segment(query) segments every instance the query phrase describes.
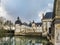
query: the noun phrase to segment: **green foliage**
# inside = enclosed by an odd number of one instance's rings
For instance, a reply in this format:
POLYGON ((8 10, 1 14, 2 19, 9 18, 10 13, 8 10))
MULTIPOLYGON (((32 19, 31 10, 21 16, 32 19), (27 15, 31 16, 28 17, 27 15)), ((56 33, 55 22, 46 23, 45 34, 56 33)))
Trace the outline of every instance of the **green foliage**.
POLYGON ((3 29, 0 29, 0 37, 4 37, 5 36, 5 32, 7 32, 3 29))

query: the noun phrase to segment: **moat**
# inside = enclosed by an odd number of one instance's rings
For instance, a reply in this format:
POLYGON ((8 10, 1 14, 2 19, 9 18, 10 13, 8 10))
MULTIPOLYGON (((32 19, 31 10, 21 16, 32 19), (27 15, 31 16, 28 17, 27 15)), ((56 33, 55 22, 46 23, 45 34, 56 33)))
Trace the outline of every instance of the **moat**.
POLYGON ((46 45, 47 43, 47 39, 45 38, 35 36, 31 37, 33 36, 14 36, 12 37, 4 37, 0 38, 0 45, 46 45))

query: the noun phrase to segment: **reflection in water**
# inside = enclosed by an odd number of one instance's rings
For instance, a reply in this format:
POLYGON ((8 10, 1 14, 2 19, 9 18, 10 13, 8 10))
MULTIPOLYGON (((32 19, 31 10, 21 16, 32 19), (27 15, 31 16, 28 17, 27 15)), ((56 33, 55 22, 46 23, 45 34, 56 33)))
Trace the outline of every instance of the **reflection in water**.
POLYGON ((13 37, 4 37, 1 39, 0 40, 0 45, 43 45, 42 41, 40 37, 36 38, 38 37, 26 37, 20 36, 17 36, 13 37))

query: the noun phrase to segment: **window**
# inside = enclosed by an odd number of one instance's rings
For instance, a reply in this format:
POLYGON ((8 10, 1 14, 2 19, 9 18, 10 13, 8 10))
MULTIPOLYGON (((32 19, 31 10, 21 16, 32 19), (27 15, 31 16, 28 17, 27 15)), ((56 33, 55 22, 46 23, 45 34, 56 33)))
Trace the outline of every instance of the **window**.
POLYGON ((51 22, 47 22, 47 26, 48 28, 51 27, 51 22))

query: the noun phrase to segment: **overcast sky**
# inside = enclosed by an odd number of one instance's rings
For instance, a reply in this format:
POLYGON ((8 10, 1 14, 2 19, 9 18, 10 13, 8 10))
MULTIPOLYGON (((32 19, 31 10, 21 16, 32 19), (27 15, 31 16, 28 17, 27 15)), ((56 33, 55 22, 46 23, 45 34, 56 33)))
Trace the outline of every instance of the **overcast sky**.
POLYGON ((0 0, 0 16, 2 16, 9 20, 13 21, 14 22, 18 16, 19 16, 22 21, 24 22, 28 22, 34 20, 36 21, 34 22, 40 22, 42 17, 42 13, 44 13, 48 12, 53 11, 53 6, 54 0, 0 0))

